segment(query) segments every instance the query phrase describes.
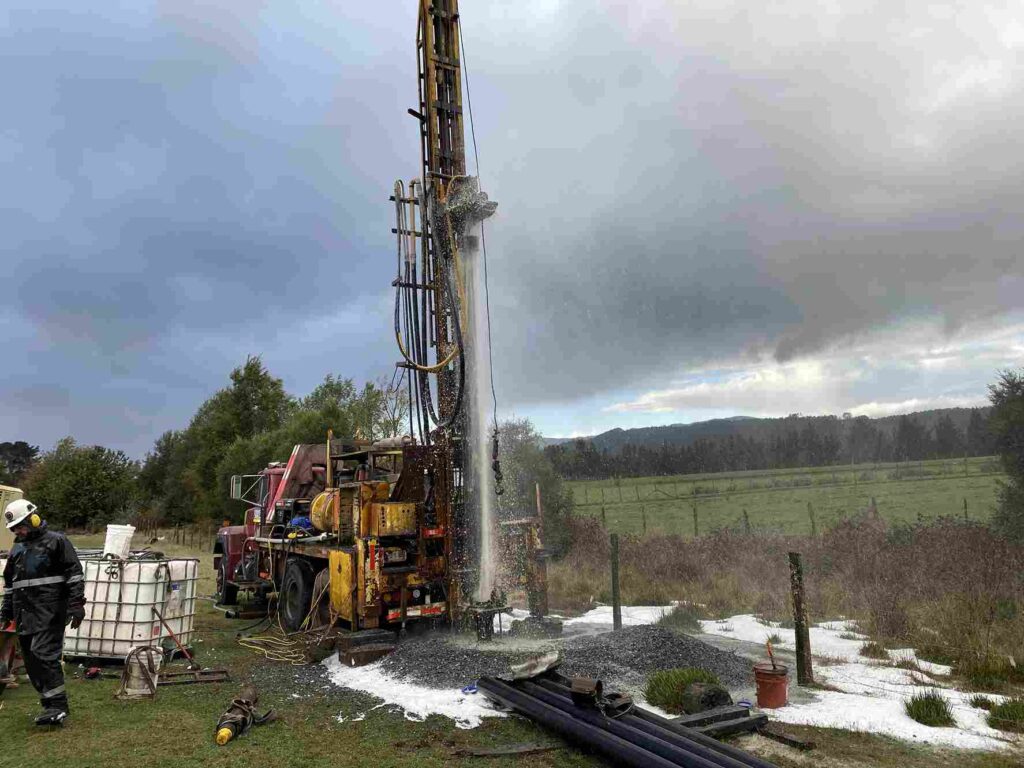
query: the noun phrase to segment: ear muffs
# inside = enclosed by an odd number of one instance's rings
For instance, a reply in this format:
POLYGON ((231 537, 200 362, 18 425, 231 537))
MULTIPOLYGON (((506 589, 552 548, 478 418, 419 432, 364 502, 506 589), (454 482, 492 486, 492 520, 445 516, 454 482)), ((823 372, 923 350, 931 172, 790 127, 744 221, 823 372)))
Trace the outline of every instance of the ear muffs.
POLYGON ((42 521, 39 515, 35 513, 32 513, 28 520, 32 528, 37 528, 41 525, 42 521))

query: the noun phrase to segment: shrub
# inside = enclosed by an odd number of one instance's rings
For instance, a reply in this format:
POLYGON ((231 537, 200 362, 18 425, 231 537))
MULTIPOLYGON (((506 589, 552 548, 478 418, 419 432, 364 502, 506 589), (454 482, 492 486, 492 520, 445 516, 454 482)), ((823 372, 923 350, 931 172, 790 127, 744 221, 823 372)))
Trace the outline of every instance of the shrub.
POLYGON ((991 699, 983 695, 977 694, 970 698, 969 702, 972 707, 978 708, 990 711, 996 706, 995 702, 991 699))
POLYGON ((1019 732, 1024 732, 1024 698, 1017 698, 1006 701, 991 708, 987 721, 991 727, 1006 731, 1019 732))
POLYGON ((699 682, 703 683, 720 684, 719 680, 715 674, 707 670, 700 668, 687 667, 653 672, 648 678, 643 693, 648 702, 669 712, 679 714, 683 713, 681 701, 684 690, 691 683, 699 682))
POLYGON ((956 725, 949 703, 936 690, 927 693, 914 696, 905 703, 905 710, 910 717, 921 724, 933 727, 944 727, 956 725))
POLYGON ((915 654, 918 659, 938 664, 949 665, 953 665, 957 660, 955 654, 946 647, 936 643, 920 644, 915 650, 915 654))
POLYGON ((975 689, 980 690, 999 691, 1004 689, 1008 683, 1020 682, 1024 678, 1024 674, 1009 662, 1007 658, 993 654, 966 654, 955 664, 955 671, 966 680, 969 685, 975 689))
POLYGON ((672 611, 662 616, 658 621, 658 625, 689 632, 697 632, 701 631, 700 619, 703 618, 701 610, 695 605, 688 603, 682 603, 675 606, 672 611))
POLYGON ((874 659, 888 659, 888 654, 882 644, 874 641, 870 641, 863 644, 859 652, 861 656, 874 659))

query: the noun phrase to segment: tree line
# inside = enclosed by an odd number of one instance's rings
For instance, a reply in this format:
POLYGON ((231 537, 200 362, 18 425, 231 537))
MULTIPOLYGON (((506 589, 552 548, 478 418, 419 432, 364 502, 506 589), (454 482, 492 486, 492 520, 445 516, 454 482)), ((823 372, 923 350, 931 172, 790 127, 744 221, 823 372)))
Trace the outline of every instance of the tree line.
MULTIPOLYGON (((358 387, 351 379, 329 375, 306 397, 292 397, 256 356, 231 372, 229 384, 204 402, 184 429, 164 432, 142 461, 134 461, 123 452, 100 446, 85 446, 68 436, 46 453, 24 442, 0 444, 0 477, 4 484, 20 486, 54 526, 75 529, 97 529, 108 523, 152 521, 166 526, 227 519, 239 523, 245 506, 229 498, 229 478, 235 474, 253 474, 273 461, 286 461, 295 444, 323 443, 330 428, 337 439, 375 440, 408 432, 408 400, 405 394, 378 381, 358 387)), ((558 555, 568 549, 573 497, 540 449, 541 439, 528 420, 513 420, 500 426, 500 454, 504 475, 504 492, 497 502, 501 519, 514 519, 533 513, 539 484, 544 511, 544 538, 546 549, 558 555)))
POLYGON ((40 454, 38 447, 21 442, 0 444, 0 469, 5 484, 21 487, 54 525, 76 529, 95 528, 110 522, 125 522, 145 517, 171 525, 206 520, 240 519, 241 505, 228 499, 229 476, 254 473, 274 460, 286 460, 295 444, 324 442, 329 427, 339 439, 375 440, 400 434, 407 411, 404 393, 389 388, 382 382, 369 382, 358 388, 352 379, 329 374, 312 392, 301 398, 286 393, 282 381, 267 370, 259 357, 251 357, 231 372, 229 384, 202 403, 185 428, 164 432, 141 462, 133 460, 122 451, 78 444, 71 436, 60 440, 51 451, 40 454))
POLYGON ((832 417, 803 419, 799 417, 780 419, 764 436, 736 434, 699 437, 688 445, 664 443, 659 446, 627 444, 616 451, 603 450, 586 438, 546 447, 545 453, 563 478, 578 480, 825 466, 844 464, 896 462, 992 455, 996 450, 996 439, 980 409, 972 409, 966 429, 961 429, 948 414, 943 414, 931 430, 913 416, 899 416, 892 430, 880 428, 868 417, 842 418, 832 417))

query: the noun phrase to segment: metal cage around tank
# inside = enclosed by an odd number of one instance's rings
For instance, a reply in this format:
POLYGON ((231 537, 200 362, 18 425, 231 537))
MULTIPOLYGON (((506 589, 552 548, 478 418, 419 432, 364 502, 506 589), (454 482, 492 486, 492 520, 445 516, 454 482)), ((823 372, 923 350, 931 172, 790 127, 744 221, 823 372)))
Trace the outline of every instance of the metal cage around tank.
POLYGON ((140 554, 125 559, 82 558, 85 581, 86 617, 77 631, 68 627, 65 635, 64 652, 67 657, 88 658, 124 658, 132 647, 140 645, 174 646, 168 630, 157 615, 158 611, 183 646, 189 646, 192 641, 199 559, 190 558, 157 558, 140 554))

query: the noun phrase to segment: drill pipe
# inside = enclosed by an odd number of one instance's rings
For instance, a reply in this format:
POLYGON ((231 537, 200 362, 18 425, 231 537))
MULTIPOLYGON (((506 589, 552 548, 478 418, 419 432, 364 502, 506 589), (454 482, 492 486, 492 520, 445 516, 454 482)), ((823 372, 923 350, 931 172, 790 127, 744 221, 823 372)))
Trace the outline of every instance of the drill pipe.
POLYGON ((524 681, 516 686, 525 693, 595 728, 604 730, 668 760, 676 764, 694 768, 737 768, 731 760, 727 763, 718 760, 721 756, 695 745, 679 745, 642 731, 622 721, 623 717, 611 718, 596 709, 577 706, 573 702, 528 681, 524 681))
MULTIPOLYGON (((647 733, 674 744, 696 751, 697 747, 719 753, 718 761, 725 767, 747 766, 751 768, 777 768, 777 766, 749 753, 699 732, 681 725, 637 706, 630 713, 619 718, 623 722, 647 733)), ((570 689, 553 679, 538 678, 533 682, 571 703, 570 689)))
POLYGON ((477 685, 487 696, 527 716, 587 750, 597 751, 620 764, 636 768, 677 768, 680 764, 657 756, 638 746, 602 730, 588 725, 565 713, 538 700, 495 678, 484 677, 478 680, 477 685))

